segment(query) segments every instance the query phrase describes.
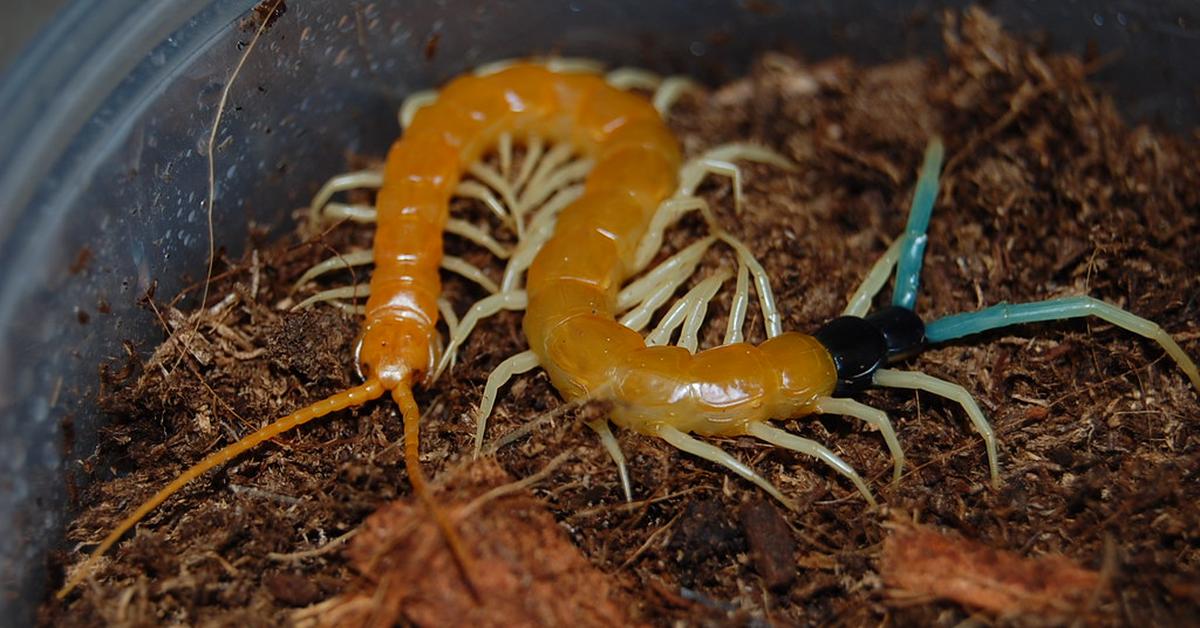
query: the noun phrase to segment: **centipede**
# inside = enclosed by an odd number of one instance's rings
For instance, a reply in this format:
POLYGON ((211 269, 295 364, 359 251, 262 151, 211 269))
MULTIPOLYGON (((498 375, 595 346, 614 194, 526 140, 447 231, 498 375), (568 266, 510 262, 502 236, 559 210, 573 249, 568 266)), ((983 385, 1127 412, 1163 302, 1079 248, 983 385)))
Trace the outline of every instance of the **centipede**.
POLYGON ((1093 316, 1158 344, 1198 390, 1197 365, 1162 327, 1110 303, 1086 295, 996 306, 926 321, 915 312, 922 266, 945 150, 941 138, 931 137, 920 166, 905 229, 871 268, 840 315, 812 332, 784 331, 769 277, 750 249, 720 225, 708 203, 694 193, 707 176, 730 177, 736 209, 742 206, 740 161, 793 171, 797 165, 772 150, 752 144, 724 144, 688 160, 662 117, 691 82, 628 69, 604 73, 590 62, 562 59, 495 63, 450 81, 438 91, 413 95, 399 112, 404 133, 392 146, 382 169, 346 173, 324 185, 309 206, 312 226, 344 220, 374 223, 374 249, 332 257, 302 275, 299 285, 334 270, 374 265, 369 284, 323 290, 298 304, 302 308, 328 302, 362 315, 363 325, 353 356, 363 383, 306 406, 203 458, 129 514, 70 575, 57 597, 65 598, 94 567, 94 563, 150 512, 198 477, 272 438, 323 416, 390 396, 403 417, 404 460, 414 494, 434 518, 466 581, 470 582, 471 554, 433 498, 419 460, 421 411, 412 392, 453 371, 458 350, 475 328, 500 311, 524 311, 522 329, 529 348, 502 361, 488 377, 476 412, 475 456, 487 438, 487 422, 507 381, 541 367, 565 403, 604 402, 609 415, 587 423, 617 467, 624 496, 631 500, 630 468, 611 426, 636 432, 724 468, 794 510, 796 502, 746 463, 711 441, 718 437, 746 437, 815 459, 842 477, 871 506, 878 502, 867 480, 827 446, 772 424, 827 413, 847 416, 879 430, 892 460, 892 483, 899 482, 907 461, 889 414, 853 398, 870 387, 920 390, 958 404, 984 442, 988 475, 994 485, 1001 481, 997 436, 974 397, 960 384, 896 367, 927 348, 1014 325, 1093 316), (517 245, 506 248, 477 226, 450 216, 451 198, 476 199, 517 234, 517 245), (449 232, 476 244, 507 262, 499 283, 464 260, 444 255, 443 236, 449 232), (735 283, 722 343, 701 349, 697 334, 721 285, 735 283), (441 271, 459 273, 489 293, 459 317, 441 296, 441 271), (655 264, 667 229, 693 212, 702 218, 708 234, 655 264), (736 263, 693 281, 702 257, 717 245, 729 248, 736 263), (755 345, 744 340, 752 291, 757 298, 766 340, 755 345), (378 190, 373 205, 335 202, 336 194, 359 187, 378 190), (872 304, 890 280, 895 288, 889 305, 872 311, 872 304), (519 166, 513 162, 514 145, 525 147, 519 166), (347 300, 365 296, 365 306, 347 300))

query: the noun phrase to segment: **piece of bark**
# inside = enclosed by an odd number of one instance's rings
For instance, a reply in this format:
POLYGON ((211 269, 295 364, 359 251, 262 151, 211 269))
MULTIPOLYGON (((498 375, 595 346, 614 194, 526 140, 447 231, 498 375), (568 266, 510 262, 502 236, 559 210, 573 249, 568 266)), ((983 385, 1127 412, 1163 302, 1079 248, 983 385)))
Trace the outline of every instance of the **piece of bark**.
POLYGON ((768 589, 775 591, 784 590, 794 582, 797 570, 795 558, 795 541, 791 530, 775 505, 761 497, 756 497, 742 507, 740 513, 741 524, 749 541, 752 563, 768 589))
POLYGON ((904 524, 894 527, 884 544, 880 568, 882 578, 891 596, 899 598, 923 597, 945 599, 1006 616, 1034 615, 1049 619, 1083 613, 1101 590, 1103 580, 1099 572, 1085 569, 1064 556, 1023 557, 1013 552, 994 549, 976 541, 946 535, 926 526, 904 524))

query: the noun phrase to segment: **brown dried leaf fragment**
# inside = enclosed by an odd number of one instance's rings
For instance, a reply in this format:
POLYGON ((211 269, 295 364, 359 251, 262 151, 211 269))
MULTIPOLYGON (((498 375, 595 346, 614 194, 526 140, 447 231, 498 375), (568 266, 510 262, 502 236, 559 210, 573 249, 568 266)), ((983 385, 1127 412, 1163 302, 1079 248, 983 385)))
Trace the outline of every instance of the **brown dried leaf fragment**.
MULTIPOLYGON (((457 525, 462 538, 475 556, 471 577, 480 597, 474 600, 431 518, 419 504, 408 498, 382 507, 366 521, 347 552, 362 579, 346 594, 295 615, 299 625, 348 626, 390 626, 399 622, 425 626, 623 626, 632 624, 624 609, 631 607, 608 576, 594 567, 575 549, 542 502, 525 490, 503 494, 476 507, 457 525)), ((485 460, 472 465, 455 478, 456 484, 441 491, 435 498, 455 521, 475 497, 513 481, 493 460, 485 460)))
POLYGON ((1033 616, 1048 621, 1085 612, 1105 584, 1100 572, 1082 568, 1066 557, 1057 555, 1027 558, 1013 552, 995 549, 978 542, 941 533, 930 527, 911 524, 902 524, 894 527, 884 543, 880 572, 889 593, 893 598, 937 598, 951 600, 967 606, 984 609, 1005 616, 1033 616))

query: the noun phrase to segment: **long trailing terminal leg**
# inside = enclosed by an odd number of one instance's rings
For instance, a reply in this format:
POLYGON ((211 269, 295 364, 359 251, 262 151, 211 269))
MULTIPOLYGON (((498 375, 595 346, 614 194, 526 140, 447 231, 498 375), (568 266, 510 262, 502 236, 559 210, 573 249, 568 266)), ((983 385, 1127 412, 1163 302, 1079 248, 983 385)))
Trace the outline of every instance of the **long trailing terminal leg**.
POLYGON ((928 145, 910 208, 905 233, 895 240, 873 266, 848 302, 842 315, 862 317, 869 311, 874 298, 886 283, 894 268, 896 270, 896 284, 892 304, 912 309, 915 302, 926 239, 926 234, 939 184, 938 180, 944 149, 939 138, 934 137, 928 145))
POLYGON ((415 495, 432 517, 449 549, 471 594, 476 600, 480 599, 479 591, 473 579, 473 560, 456 529, 450 519, 434 498, 420 464, 419 455, 419 426, 420 412, 409 386, 400 384, 391 390, 392 397, 400 408, 404 425, 405 453, 405 466, 415 495))
POLYGON ((89 574, 93 571, 99 558, 118 541, 121 537, 158 506, 189 483, 211 469, 227 462, 259 444, 315 419, 337 411, 358 406, 382 396, 385 390, 378 380, 370 380, 361 385, 335 394, 277 420, 206 457, 185 471, 140 506, 105 537, 84 563, 73 571, 62 588, 56 594, 57 599, 63 599, 89 574))

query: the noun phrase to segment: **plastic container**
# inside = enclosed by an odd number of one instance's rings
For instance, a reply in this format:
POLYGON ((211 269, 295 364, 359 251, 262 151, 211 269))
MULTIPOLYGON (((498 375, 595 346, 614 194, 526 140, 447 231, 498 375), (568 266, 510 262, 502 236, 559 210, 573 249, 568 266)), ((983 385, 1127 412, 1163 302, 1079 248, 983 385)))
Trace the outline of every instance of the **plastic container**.
MULTIPOLYGON (((93 407, 100 363, 124 357, 126 342, 143 356, 161 337, 157 324, 135 302, 154 285, 159 295, 172 295, 204 274, 208 250, 205 216, 208 176, 206 146, 220 92, 251 34, 242 21, 254 4, 251 0, 183 1, 98 0, 69 6, 12 67, 0 87, 0 435, 0 624, 27 625, 46 591, 46 552, 60 546, 68 507, 68 478, 93 451, 101 418, 93 407)), ((940 51, 939 11, 966 2, 894 2, 879 0, 780 2, 603 0, 562 2, 540 0, 330 3, 290 1, 237 77, 217 138, 215 241, 236 256, 250 222, 285 227, 291 209, 304 204, 320 181, 343 168, 347 151, 381 155, 398 129, 394 112, 406 93, 433 85, 486 60, 553 51, 713 78, 729 77, 761 50, 784 49, 815 58, 846 54, 865 62, 940 51)), ((1052 49, 1123 53, 1095 78, 1109 84, 1130 116, 1188 129, 1200 119, 1194 88, 1200 81, 1196 41, 1200 9, 1189 0, 1156 3, 1154 8, 1115 2, 1046 3, 999 0, 988 5, 1013 32, 1047 32, 1052 49)))

